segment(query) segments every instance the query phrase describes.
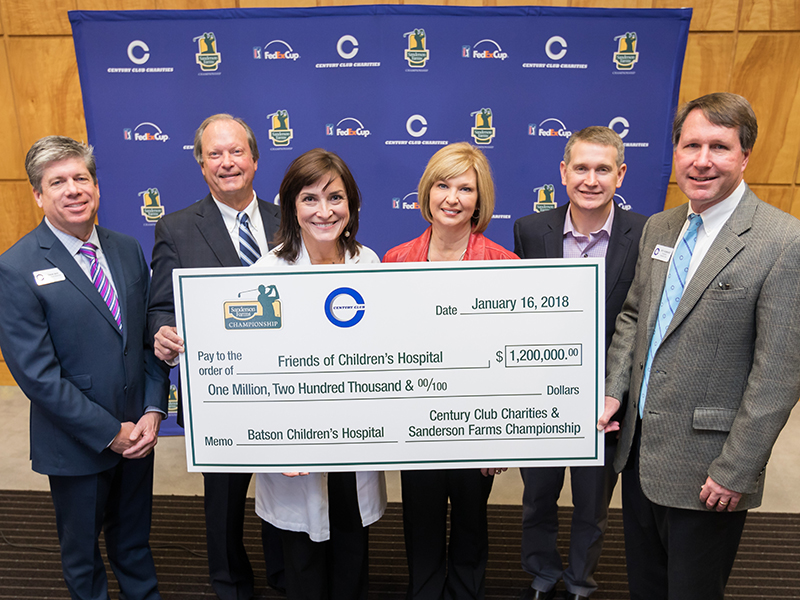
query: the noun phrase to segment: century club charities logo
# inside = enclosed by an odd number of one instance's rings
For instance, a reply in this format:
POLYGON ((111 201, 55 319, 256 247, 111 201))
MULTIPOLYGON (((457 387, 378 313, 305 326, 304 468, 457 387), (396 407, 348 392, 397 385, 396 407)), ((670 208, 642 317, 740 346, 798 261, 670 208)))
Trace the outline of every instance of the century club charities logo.
POLYGON ((159 190, 154 187, 138 192, 138 196, 142 198, 141 214, 147 223, 155 223, 165 214, 165 209, 162 205, 159 190))
POLYGON ((429 127, 428 119, 422 114, 412 114, 405 121, 405 131, 411 139, 388 139, 384 141, 385 145, 399 146, 416 145, 425 145, 444 146, 450 143, 446 140, 421 139, 427 134, 429 127))
POLYGON ((290 143, 293 138, 293 131, 290 126, 289 119, 289 114, 287 110, 282 109, 266 116, 270 119, 271 127, 268 133, 269 137, 272 141, 274 147, 281 148, 288 148, 290 143))
POLYGON ((327 297, 324 304, 325 315, 330 322, 334 325, 341 328, 347 328, 355 326, 363 319, 365 312, 365 302, 363 296, 356 290, 349 287, 340 287, 332 291, 327 297))
POLYGON ((555 188, 553 184, 546 184, 533 189, 534 194, 533 211, 537 213, 545 212, 556 208, 555 195, 555 188))
POLYGON ((613 54, 613 61, 616 65, 618 72, 625 72, 634 73, 633 68, 639 58, 639 52, 637 51, 638 41, 638 37, 636 32, 627 32, 614 38, 616 50, 613 54))
POLYGON ((545 54, 550 62, 526 62, 522 64, 522 68, 539 69, 587 69, 589 64, 581 63, 577 63, 561 62, 568 52, 568 44, 566 39, 558 34, 549 38, 545 43, 543 48, 545 54))
POLYGON ((487 59, 505 61, 508 57, 508 53, 504 51, 496 41, 486 38, 472 45, 462 45, 462 58, 479 59, 487 59))
POLYGON ((471 129, 471 135, 474 141, 478 145, 486 146, 491 143, 497 131, 493 125, 493 113, 491 108, 482 108, 469 114, 474 118, 474 123, 471 129))
POLYGON ((300 58, 300 54, 296 51, 285 41, 276 39, 269 42, 262 47, 258 46, 253 47, 253 58, 259 60, 284 60, 295 61, 300 58))
POLYGON ((123 134, 124 140, 140 142, 165 142, 169 140, 169 135, 165 134, 158 125, 151 122, 142 122, 132 129, 128 128, 123 129, 123 134))
POLYGON ((280 299, 280 295, 276 286, 260 284, 256 289, 246 290, 238 293, 237 300, 225 301, 223 307, 225 329, 229 330, 264 329, 280 329, 282 325, 282 305, 280 299), (243 296, 252 295, 257 293, 256 300, 243 299, 243 296))
POLYGON ((425 30, 421 28, 415 28, 414 30, 403 34, 403 38, 407 38, 408 46, 405 50, 404 57, 408 64, 413 69, 423 69, 430 57, 430 51, 426 48, 427 40, 427 36, 425 30))
POLYGON ((548 118, 537 124, 528 124, 528 136, 545 137, 567 138, 571 137, 572 133, 561 120, 554 118, 548 118))
POLYGON ((366 138, 371 135, 371 131, 365 127, 361 121, 355 118, 349 117, 341 119, 337 124, 326 124, 325 129, 327 136, 366 138))
POLYGON ((196 63, 201 67, 201 74, 206 74, 217 71, 222 59, 221 53, 218 51, 218 47, 216 35, 212 32, 204 32, 202 35, 192 38, 192 41, 197 43, 196 63))
POLYGON ((413 210, 419 210, 420 206, 417 200, 419 192, 415 191, 407 194, 401 198, 397 197, 392 198, 392 209, 413 210))
POLYGON ((649 148, 649 142, 645 141, 625 141, 630 132, 630 123, 624 116, 617 116, 609 122, 608 127, 615 131, 623 141, 624 146, 627 148, 649 148))
POLYGON ((150 61, 151 53, 149 45, 143 40, 136 39, 129 42, 126 48, 126 53, 127 59, 135 66, 107 67, 107 73, 129 74, 154 73, 172 73, 175 67, 167 66, 153 66, 155 65, 144 66, 150 61))
POLYGON ((381 67, 380 61, 356 61, 352 60, 360 53, 361 49, 358 39, 354 35, 347 34, 340 37, 335 44, 336 52, 340 58, 347 62, 339 62, 317 63, 314 68, 358 68, 381 67))

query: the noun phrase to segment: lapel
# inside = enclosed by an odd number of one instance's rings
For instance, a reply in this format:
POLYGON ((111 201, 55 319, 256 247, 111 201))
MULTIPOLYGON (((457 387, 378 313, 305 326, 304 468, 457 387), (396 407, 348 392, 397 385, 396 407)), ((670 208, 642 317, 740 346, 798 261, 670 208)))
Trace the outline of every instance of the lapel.
POLYGON ((563 206, 548 212, 546 218, 546 229, 542 235, 542 241, 545 252, 545 258, 563 258, 563 230, 567 211, 569 207, 569 203, 563 206), (549 218, 551 212, 553 218, 549 218))
POLYGON ((225 225, 221 214, 209 193, 205 198, 198 203, 195 211, 197 228, 222 266, 229 267, 243 265, 235 249, 225 225))
MULTIPOLYGON (((122 334, 113 318, 109 309, 93 284, 75 260, 49 228, 43 219, 37 230, 37 236, 40 247, 44 253, 46 260, 61 270, 65 277, 91 304, 118 334, 122 334)), ((117 272, 120 272, 120 281, 123 282, 121 265, 116 250, 114 250, 115 260, 119 267, 112 271, 115 285, 115 290, 120 295, 120 289, 125 289, 117 284, 117 272)), ((104 252, 109 259, 109 254, 105 244, 105 239, 100 239, 104 252)), ((123 329, 126 330, 125 323, 125 314, 123 311, 123 329)), ((113 262, 109 261, 109 265, 114 268, 113 262)), ((120 300, 122 306, 125 311, 124 303, 120 300)))
POLYGON ((622 270, 632 246, 633 242, 629 235, 631 227, 628 220, 627 212, 615 205, 615 213, 605 261, 606 277, 606 297, 608 298, 618 282, 622 270))
MULTIPOLYGON (((663 222, 659 219, 649 219, 647 227, 648 231, 646 242, 644 246, 645 251, 649 251, 651 255, 643 258, 649 261, 651 270, 650 279, 650 302, 647 316, 648 332, 648 340, 651 339, 670 262, 653 259, 651 254, 657 245, 661 245, 674 248, 677 243, 678 236, 688 213, 688 202, 666 213, 663 222)), ((670 327, 663 338, 666 338, 674 327, 675 320, 674 316, 670 327)))
POLYGON ((740 235, 750 229, 756 208, 759 202, 756 196, 746 187, 744 196, 738 205, 722 228, 688 284, 666 333, 665 338, 685 319, 699 300, 703 293, 726 265, 745 247, 745 243, 741 240, 740 235))

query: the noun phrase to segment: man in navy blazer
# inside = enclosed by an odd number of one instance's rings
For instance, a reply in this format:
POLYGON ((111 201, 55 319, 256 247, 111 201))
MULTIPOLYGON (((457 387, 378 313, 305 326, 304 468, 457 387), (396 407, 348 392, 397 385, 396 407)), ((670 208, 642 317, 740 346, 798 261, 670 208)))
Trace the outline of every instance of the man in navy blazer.
MULTIPOLYGON (((152 264, 153 282, 148 317, 148 328, 154 340, 156 356, 174 367, 183 351, 183 340, 177 336, 171 271, 176 268, 244 266, 240 254, 240 231, 242 215, 247 215, 245 225, 263 255, 269 250, 280 221, 280 208, 257 198, 253 188, 253 181, 258 164, 259 153, 254 133, 244 121, 227 114, 217 114, 207 118, 196 132, 193 152, 211 192, 203 199, 184 209, 163 217, 156 225, 152 264)), ((209 569, 212 586, 221 600, 250 600, 254 591, 253 572, 243 542, 243 530, 246 494, 252 474, 205 473, 204 478, 204 495, 209 569)), ((262 536, 269 586, 283 588, 283 564, 280 536, 275 527, 263 521, 262 536)), ((182 406, 179 405, 179 421, 182 425, 182 406)))
POLYGON ((48 475, 55 510, 64 577, 72 599, 101 600, 108 598, 106 573, 98 546, 98 535, 103 528, 108 558, 126 599, 160 599, 149 539, 152 500, 153 454, 160 423, 166 409, 168 382, 166 371, 154 357, 145 326, 150 273, 137 240, 93 225, 100 197, 92 148, 67 137, 49 136, 34 143, 26 158, 26 168, 36 201, 46 218, 0 257, 0 345, 11 373, 31 403, 30 441, 33 470, 48 475), (91 279, 100 279, 100 289, 91 279))
MULTIPOLYGON (((622 184, 626 170, 622 139, 608 127, 588 127, 572 135, 566 146, 560 171, 570 202, 552 211, 527 216, 516 221, 514 228, 516 254, 522 258, 605 257, 606 283, 606 350, 610 344, 616 320, 633 279, 638 253, 638 241, 647 217, 615 207, 613 200, 615 192, 622 184)), ((555 597, 557 581, 563 578, 569 600, 586 599, 597 587, 593 574, 600 556, 610 500, 617 478, 612 464, 616 446, 616 434, 609 434, 605 441, 605 465, 601 467, 571 467, 573 510, 568 567, 565 571, 556 545, 558 525, 557 502, 564 480, 565 467, 521 468, 524 484, 523 507, 522 562, 524 569, 535 578, 523 594, 524 599, 549 600, 555 597)))

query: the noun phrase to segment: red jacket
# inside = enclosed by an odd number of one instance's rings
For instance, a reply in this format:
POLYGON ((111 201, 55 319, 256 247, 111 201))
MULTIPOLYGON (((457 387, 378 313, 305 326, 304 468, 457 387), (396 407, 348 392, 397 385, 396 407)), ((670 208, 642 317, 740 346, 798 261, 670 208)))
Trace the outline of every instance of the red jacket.
MULTIPOLYGON (((391 249, 384 255, 383 262, 423 262, 427 261, 431 232, 430 225, 421 236, 391 249)), ((518 256, 490 240, 480 233, 471 233, 463 260, 485 260, 518 259, 518 256)))

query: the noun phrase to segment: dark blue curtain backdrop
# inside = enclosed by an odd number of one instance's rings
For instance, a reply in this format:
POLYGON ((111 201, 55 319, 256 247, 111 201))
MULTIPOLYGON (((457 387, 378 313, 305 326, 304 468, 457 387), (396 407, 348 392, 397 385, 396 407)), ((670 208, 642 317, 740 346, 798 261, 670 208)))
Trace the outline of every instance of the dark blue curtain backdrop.
POLYGON ((148 257, 153 247, 153 227, 160 216, 200 200, 208 191, 192 153, 194 130, 210 113, 227 112, 243 118, 255 130, 261 155, 254 184, 259 197, 273 201, 286 168, 297 155, 317 146, 338 153, 349 165, 364 196, 358 240, 381 255, 389 248, 419 235, 426 225, 417 208, 416 186, 430 156, 444 144, 466 140, 483 148, 493 168, 497 202, 488 237, 511 249, 514 219, 567 202, 558 169, 569 134, 589 125, 610 125, 624 138, 628 173, 616 199, 622 207, 649 215, 662 209, 671 168, 670 128, 676 105, 692 9, 610 9, 523 7, 485 8, 379 5, 344 7, 176 11, 70 11, 90 144, 95 146, 101 190, 100 224, 138 237, 148 257))

